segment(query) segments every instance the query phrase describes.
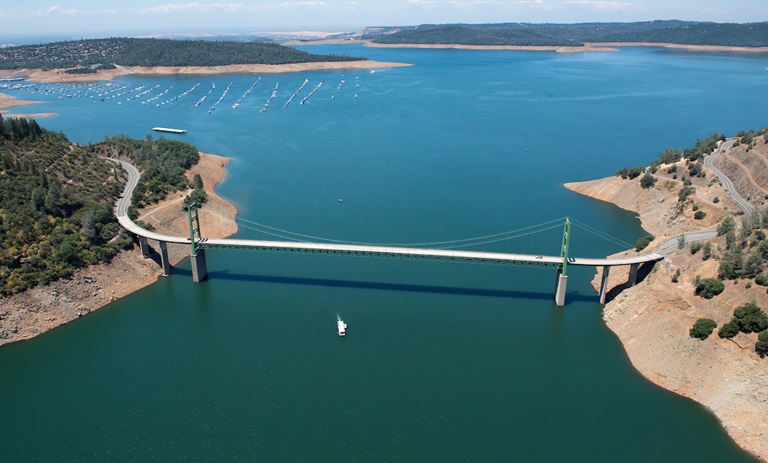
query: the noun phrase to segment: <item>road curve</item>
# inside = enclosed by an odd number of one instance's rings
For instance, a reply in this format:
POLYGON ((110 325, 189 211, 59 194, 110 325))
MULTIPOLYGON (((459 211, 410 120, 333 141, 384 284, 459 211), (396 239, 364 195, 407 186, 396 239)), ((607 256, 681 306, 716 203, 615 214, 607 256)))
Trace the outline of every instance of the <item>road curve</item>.
POLYGON ((726 192, 738 205, 747 215, 751 215, 755 213, 755 209, 750 202, 740 196, 733 183, 725 174, 714 166, 714 162, 719 158, 719 156, 732 148, 736 140, 731 140, 723 143, 718 150, 708 156, 704 157, 704 165, 711 170, 718 179, 724 188, 726 192))
MULTIPOLYGON (((508 265, 525 265, 543 267, 559 267, 564 263, 560 256, 550 256, 464 251, 412 248, 293 242, 232 239, 208 239, 204 238, 197 243, 203 248, 247 248, 253 250, 280 252, 291 252, 397 258, 471 262, 508 265)), ((110 159, 114 162, 121 164, 127 173, 128 178, 123 193, 116 203, 114 210, 120 225, 133 234, 155 240, 169 243, 190 244, 190 238, 157 233, 141 228, 128 217, 128 210, 132 193, 138 182, 140 174, 137 168, 131 164, 122 160, 110 159)), ((610 259, 588 258, 570 258, 567 265, 582 266, 622 266, 660 260, 670 253, 677 249, 677 238, 673 238, 663 245, 660 251, 624 258, 610 259)))

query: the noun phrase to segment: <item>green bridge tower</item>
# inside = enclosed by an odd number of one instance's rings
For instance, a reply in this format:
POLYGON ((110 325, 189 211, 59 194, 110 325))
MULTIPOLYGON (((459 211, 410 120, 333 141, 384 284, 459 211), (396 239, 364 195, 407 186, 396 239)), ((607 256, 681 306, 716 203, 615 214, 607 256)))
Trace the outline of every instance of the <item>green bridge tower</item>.
POLYGON ((205 250, 199 246, 199 242, 202 241, 198 213, 198 205, 194 202, 187 206, 188 217, 190 232, 190 240, 192 251, 190 258, 191 262, 193 281, 199 283, 207 278, 207 267, 205 255, 205 250))
POLYGON ((564 306, 567 283, 567 268, 569 257, 568 255, 569 251, 571 227, 571 223, 569 218, 565 219, 560 256, 563 260, 561 266, 557 269, 556 280, 555 301, 558 306, 564 306))

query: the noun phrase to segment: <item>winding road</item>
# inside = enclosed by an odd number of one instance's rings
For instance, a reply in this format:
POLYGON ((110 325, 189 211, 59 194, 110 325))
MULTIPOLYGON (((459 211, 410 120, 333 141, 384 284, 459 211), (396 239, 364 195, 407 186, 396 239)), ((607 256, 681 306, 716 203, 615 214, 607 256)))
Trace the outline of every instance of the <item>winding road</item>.
POLYGON ((714 166, 715 161, 724 153, 732 148, 736 140, 731 140, 723 143, 718 150, 708 156, 704 157, 704 165, 711 170, 721 183, 727 193, 747 215, 751 215, 755 213, 755 209, 747 200, 740 196, 733 183, 724 173, 714 166))

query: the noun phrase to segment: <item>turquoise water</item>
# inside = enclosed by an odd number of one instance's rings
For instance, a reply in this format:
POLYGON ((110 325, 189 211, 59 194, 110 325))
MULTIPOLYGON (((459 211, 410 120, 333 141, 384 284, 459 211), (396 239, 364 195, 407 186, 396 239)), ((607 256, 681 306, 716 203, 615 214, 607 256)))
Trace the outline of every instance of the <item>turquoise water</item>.
MULTIPOLYGON (((0 348, 0 458, 9 461, 671 461, 749 461, 703 407, 653 386, 634 371, 614 335, 604 326, 588 269, 569 269, 568 305, 560 309, 552 303, 553 271, 425 262, 213 251, 208 254, 210 281, 194 286, 186 262, 173 275, 98 312, 35 339, 0 348), (335 335, 337 314, 350 325, 346 339, 335 335)), ((648 165, 666 146, 687 147, 698 137, 764 126, 767 57, 682 54, 642 48, 602 54, 564 55, 547 53, 369 49, 356 46, 309 47, 309 51, 364 55, 377 60, 413 63, 412 67, 370 71, 308 72, 294 74, 121 78, 113 86, 154 88, 144 99, 168 89, 167 97, 142 105, 139 100, 59 97, 79 90, 66 85, 43 95, 25 89, 8 92, 20 98, 45 100, 29 111, 60 113, 42 124, 84 144, 119 132, 141 139, 155 126, 186 128, 184 137, 202 150, 233 158, 219 192, 238 206, 239 238, 270 238, 259 224, 310 236, 364 242, 411 244, 483 236, 569 217, 633 244, 643 233, 632 213, 567 192, 562 183, 611 175, 623 166, 648 165), (154 106, 199 84, 193 92, 161 107, 154 106), (231 107, 260 76, 259 82, 236 110, 231 107), (288 107, 282 106, 305 79, 310 80, 288 107), (259 113, 278 82, 278 90, 267 111, 259 113), (227 95, 210 115, 208 111, 231 82, 227 95), (322 79, 324 83, 303 105, 298 104, 322 79)), ((488 243, 470 249, 556 254, 560 243, 561 221, 550 230, 511 241, 488 243)), ((575 226, 571 254, 602 257, 623 248, 575 226)))

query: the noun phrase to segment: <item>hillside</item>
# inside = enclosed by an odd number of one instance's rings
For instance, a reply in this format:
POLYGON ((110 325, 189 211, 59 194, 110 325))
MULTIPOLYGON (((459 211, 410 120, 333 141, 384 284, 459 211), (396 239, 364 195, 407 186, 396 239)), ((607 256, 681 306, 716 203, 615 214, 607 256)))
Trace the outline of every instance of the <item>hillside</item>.
MULTIPOLYGON (((76 269, 111 260, 120 250, 132 246, 132 241, 118 224, 113 212, 114 202, 123 189, 124 178, 122 170, 103 157, 122 157, 141 167, 143 175, 131 199, 136 208, 155 203, 174 192, 188 193, 200 203, 207 199, 201 183, 187 177, 186 172, 200 160, 197 150, 187 143, 163 139, 154 140, 149 136, 144 140, 134 140, 119 136, 94 145, 80 146, 69 142, 64 135, 43 129, 33 120, 0 118, 0 295, 10 295, 72 275, 76 269)), ((131 212, 135 217, 139 212, 132 208, 131 212)))
POLYGON ((0 48, 0 69, 12 70, 19 69, 68 69, 74 73, 95 73, 100 70, 114 68, 114 65, 151 67, 156 66, 188 67, 193 66, 221 66, 245 64, 267 64, 271 65, 301 63, 352 61, 366 60, 364 58, 336 55, 317 55, 273 43, 259 42, 226 42, 195 40, 179 40, 124 38, 108 38, 0 48))
MULTIPOLYGON (((152 259, 144 259, 137 248, 119 253, 108 262, 92 265, 74 270, 71 276, 60 279, 44 286, 37 286, 20 293, 0 298, 0 346, 34 337, 56 327, 86 315, 155 282, 161 276, 162 268, 152 259)), ((214 190, 215 185, 224 178, 227 159, 213 155, 201 153, 199 162, 185 173, 191 181, 196 175, 201 175, 208 198, 204 208, 199 210, 204 236, 212 238, 223 238, 233 234, 238 230, 234 220, 236 209, 217 195, 214 190)), ((189 233, 186 213, 181 209, 186 191, 178 191, 169 195, 165 199, 137 211, 138 219, 152 224, 161 233, 183 235, 189 233)), ((175 265, 189 254, 189 247, 185 245, 168 245, 171 263, 175 265)))
MULTIPOLYGON (((732 319, 736 308, 753 301, 765 311, 768 307, 765 277, 768 273, 768 207, 765 196, 758 193, 766 184, 766 130, 756 132, 739 134, 738 145, 720 157, 717 164, 734 182, 741 195, 750 199, 760 212, 755 218, 739 215, 737 205, 730 201, 725 190, 706 167, 686 159, 656 165, 655 184, 643 189, 641 176, 625 179, 620 176, 566 185, 569 189, 638 213, 644 229, 656 237, 647 248, 651 250, 667 237, 687 232, 718 229, 721 235, 704 244, 682 243, 683 249, 651 268, 641 269, 641 281, 633 288, 624 288, 628 275, 627 269, 612 271, 609 280, 609 299, 602 314, 607 326, 617 334, 634 366, 648 379, 665 388, 698 401, 712 411, 739 445, 764 460, 768 459, 768 360, 756 352, 758 333, 739 333, 732 337, 721 337, 717 331, 732 319), (697 277, 722 281, 724 290, 710 299, 697 295, 697 277), (692 338, 689 331, 697 320, 702 318, 712 319, 718 326, 706 340, 692 338), (686 186, 695 188, 680 201, 681 193, 686 186), (723 226, 731 221, 740 225, 738 229, 723 226), (696 219, 696 213, 700 211, 706 216, 696 219), (692 167, 696 175, 686 175, 692 167)), ((685 150, 690 157, 698 157, 697 150, 685 150)), ((598 274, 593 282, 596 288, 600 281, 598 274)))
POLYGON ((638 43, 667 43, 671 44, 739 47, 768 47, 768 23, 738 24, 726 24, 674 21, 649 21, 632 23, 535 24, 525 23, 481 24, 451 24, 437 25, 427 24, 413 27, 391 28, 367 28, 359 37, 380 44, 438 44, 528 46, 582 46, 589 42, 638 43))
POLYGON ((741 195, 757 206, 765 206, 768 201, 768 144, 766 144, 766 130, 758 131, 741 132, 738 136, 738 141, 734 148, 718 159, 715 165, 733 180, 735 186, 741 195))
POLYGON ((113 164, 97 156, 88 149, 71 144, 64 135, 43 129, 33 120, 19 119, 3 120, 0 116, 0 295, 14 294, 40 284, 44 284, 71 274, 73 269, 109 259, 131 242, 120 234, 120 228, 112 215, 112 204, 122 188, 122 177, 113 164))

